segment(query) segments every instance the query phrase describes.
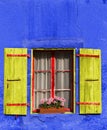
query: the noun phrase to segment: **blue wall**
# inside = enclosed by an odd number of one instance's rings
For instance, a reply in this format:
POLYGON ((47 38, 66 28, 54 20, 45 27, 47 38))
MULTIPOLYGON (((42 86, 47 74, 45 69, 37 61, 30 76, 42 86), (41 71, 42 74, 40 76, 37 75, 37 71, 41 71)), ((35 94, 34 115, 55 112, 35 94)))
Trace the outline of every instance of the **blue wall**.
MULTIPOLYGON (((107 0, 0 0, 0 69, 0 126, 0 130, 59 130, 107 130, 107 70, 107 0), (78 106, 76 108, 76 113, 71 115, 61 114, 43 115, 39 114, 31 115, 30 112, 30 107, 28 107, 28 112, 27 116, 19 116, 16 120, 14 116, 7 116, 3 114, 3 77, 4 71, 3 73, 4 63, 3 54, 4 48, 8 48, 13 47, 27 47, 29 52, 31 48, 39 48, 37 47, 46 48, 52 48, 52 47, 56 48, 60 47, 61 48, 66 48, 70 47, 77 48, 77 52, 80 47, 93 48, 100 48, 102 51, 102 95, 103 111, 101 115, 79 115, 78 106)), ((28 102, 30 102, 30 58, 28 61, 28 102)), ((76 101, 78 101, 78 76, 77 74, 76 87, 76 93, 77 91, 76 101)), ((78 74, 78 69, 77 67, 76 71, 78 74)), ((78 59, 77 60, 77 65, 78 68, 78 59)))

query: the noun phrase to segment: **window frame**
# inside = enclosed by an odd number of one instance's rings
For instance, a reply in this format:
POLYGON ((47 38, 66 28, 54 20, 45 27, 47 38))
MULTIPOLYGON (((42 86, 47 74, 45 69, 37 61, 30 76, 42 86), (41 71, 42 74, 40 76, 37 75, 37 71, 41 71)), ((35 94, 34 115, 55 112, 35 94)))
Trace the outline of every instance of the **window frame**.
MULTIPOLYGON (((73 97, 71 98, 73 98, 72 102, 73 100, 72 106, 73 110, 69 112, 65 112, 65 113, 69 113, 72 114, 73 113, 74 115, 75 111, 75 97, 76 99, 75 90, 75 48, 63 48, 65 49, 61 48, 54 48, 44 49, 38 48, 35 48, 31 49, 31 114, 39 114, 38 111, 38 109, 35 109, 34 106, 34 98, 33 100, 34 94, 34 82, 33 84, 34 80, 33 82, 34 78, 34 56, 33 58, 34 51, 43 51, 41 52, 46 51, 50 51, 52 54, 52 50, 53 52, 56 51, 72 51, 73 55, 72 53, 73 63, 72 65, 74 66, 72 66, 73 70, 72 69, 73 73, 73 76, 71 85, 72 85, 74 86, 70 89, 72 90, 73 87, 73 92, 71 93, 73 93, 73 97)), ((51 93, 51 97, 53 97, 53 93, 49 92, 51 93)), ((54 58, 53 61, 54 63, 54 58)), ((53 71, 55 70, 50 70, 53 71)), ((55 79, 55 74, 54 77, 55 79)), ((51 90, 52 92, 52 87, 51 90)), ((52 59, 51 60, 52 62, 52 59)), ((54 83, 53 84, 54 86, 54 83)))

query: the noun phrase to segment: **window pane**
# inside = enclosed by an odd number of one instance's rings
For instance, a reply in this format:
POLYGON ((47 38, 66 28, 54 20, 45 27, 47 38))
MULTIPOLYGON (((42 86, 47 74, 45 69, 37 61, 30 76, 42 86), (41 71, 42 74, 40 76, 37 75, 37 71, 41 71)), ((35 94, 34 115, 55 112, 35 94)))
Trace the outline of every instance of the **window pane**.
POLYGON ((59 51, 61 52, 56 52, 55 55, 56 61, 56 65, 55 67, 56 71, 55 78, 56 76, 55 80, 56 78, 55 83, 55 95, 60 97, 64 97, 66 100, 65 104, 64 106, 68 108, 70 108, 71 104, 71 79, 70 81, 71 75, 71 67, 72 69, 71 64, 71 52, 66 52, 68 51, 64 52, 63 52, 59 51))
POLYGON ((50 84, 51 78, 50 80, 51 76, 50 75, 52 74, 49 73, 35 73, 35 89, 37 90, 46 89, 50 89, 51 83, 50 84))
POLYGON ((41 98, 45 98, 43 99, 47 98, 46 99, 50 97, 50 90, 49 92, 45 91, 47 92, 35 92, 35 107, 36 109, 40 107, 39 106, 41 98))
POLYGON ((35 90, 35 107, 38 108, 39 108, 40 100, 43 98, 48 98, 50 97, 50 93, 51 79, 50 80, 51 76, 51 72, 50 69, 51 71, 50 65, 51 53, 47 52, 35 52, 35 66, 34 64, 35 68, 35 77, 34 75, 35 79, 35 84, 34 82, 35 90))
POLYGON ((71 63, 71 55, 72 57, 71 52, 57 52, 55 53, 56 61, 56 70, 67 70, 71 69, 71 65, 70 67, 71 63))
POLYGON ((47 52, 36 52, 35 55, 36 59, 35 70, 50 70, 50 63, 51 53, 47 52))
POLYGON ((64 102, 64 107, 70 108, 72 102, 71 99, 71 92, 67 91, 65 91, 64 90, 63 95, 61 91, 59 92, 56 91, 56 95, 60 97, 64 97, 66 100, 65 104, 64 102))
POLYGON ((55 83, 56 88, 59 88, 57 89, 61 88, 66 89, 70 89, 71 88, 70 84, 71 82, 70 79, 70 75, 72 75, 68 72, 62 73, 64 72, 56 72, 56 85, 55 83))

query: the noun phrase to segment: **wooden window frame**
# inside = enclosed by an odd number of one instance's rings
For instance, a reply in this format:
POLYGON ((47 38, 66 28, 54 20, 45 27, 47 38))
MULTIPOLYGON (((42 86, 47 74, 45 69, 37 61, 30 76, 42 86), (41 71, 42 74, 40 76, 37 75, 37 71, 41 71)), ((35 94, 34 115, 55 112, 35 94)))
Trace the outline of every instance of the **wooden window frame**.
MULTIPOLYGON (((47 70, 52 72, 50 72, 51 74, 51 89, 50 94, 51 92, 51 97, 53 97, 54 99, 55 93, 55 87, 54 89, 55 85, 54 87, 55 83, 54 84, 55 76, 55 71, 56 73, 55 67, 55 63, 56 61, 54 52, 57 51, 67 51, 71 52, 72 56, 72 62, 73 60, 72 65, 72 69, 70 70, 64 70, 64 72, 68 72, 71 71, 73 78, 72 76, 71 83, 72 88, 71 86, 72 98, 71 96, 72 101, 71 108, 65 108, 65 111, 68 113, 75 113, 75 49, 32 49, 32 53, 31 55, 32 59, 31 66, 31 73, 32 71, 31 78, 31 114, 38 113, 39 113, 39 109, 37 109, 36 110, 35 105, 34 101, 35 103, 35 99, 34 96, 35 98, 34 85, 34 72, 35 74, 34 65, 34 51, 50 52, 52 53, 51 62, 51 70, 47 70)), ((62 72, 61 70, 57 70, 57 71, 61 71, 62 72)), ((42 72, 41 70, 40 72, 42 72)))

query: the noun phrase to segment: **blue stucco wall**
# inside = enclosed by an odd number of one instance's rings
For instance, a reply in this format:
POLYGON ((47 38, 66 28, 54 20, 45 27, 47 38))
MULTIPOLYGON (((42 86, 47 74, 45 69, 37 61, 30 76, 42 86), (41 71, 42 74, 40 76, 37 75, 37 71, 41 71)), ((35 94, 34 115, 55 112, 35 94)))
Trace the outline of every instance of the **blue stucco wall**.
MULTIPOLYGON (((0 130, 107 130, 107 0, 0 0, 0 69, 0 126, 0 130), (18 48, 27 47, 29 52, 31 48, 52 48, 52 47, 56 48, 60 47, 61 48, 66 48, 70 47, 77 48, 76 50, 78 53, 78 49, 82 47, 89 48, 98 48, 102 50, 102 99, 103 107, 102 105, 103 110, 101 115, 79 115, 78 106, 76 106, 76 114, 59 114, 43 115, 39 114, 31 115, 30 112, 30 107, 28 107, 28 111, 27 116, 19 116, 16 120, 14 116, 7 116, 3 114, 3 79, 4 71, 3 73, 4 63, 3 55, 4 48, 14 47, 18 48)), ((30 59, 28 59, 28 102, 30 102, 30 59)), ((77 72, 76 81, 76 101, 79 101, 78 94, 79 89, 78 84, 78 59, 76 59, 77 64, 76 65, 76 74, 77 72)))

